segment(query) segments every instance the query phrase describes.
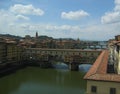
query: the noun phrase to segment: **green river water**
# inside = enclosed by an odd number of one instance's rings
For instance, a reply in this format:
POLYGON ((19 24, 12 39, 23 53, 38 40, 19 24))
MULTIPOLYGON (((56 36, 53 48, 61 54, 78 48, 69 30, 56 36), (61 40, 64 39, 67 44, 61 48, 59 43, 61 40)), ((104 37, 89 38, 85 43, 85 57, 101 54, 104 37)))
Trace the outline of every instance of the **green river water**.
POLYGON ((84 72, 76 71, 71 71, 67 69, 42 69, 38 67, 28 67, 17 71, 16 72, 6 76, 0 78, 0 94, 85 94, 86 90, 86 82, 83 78, 85 74, 84 72))

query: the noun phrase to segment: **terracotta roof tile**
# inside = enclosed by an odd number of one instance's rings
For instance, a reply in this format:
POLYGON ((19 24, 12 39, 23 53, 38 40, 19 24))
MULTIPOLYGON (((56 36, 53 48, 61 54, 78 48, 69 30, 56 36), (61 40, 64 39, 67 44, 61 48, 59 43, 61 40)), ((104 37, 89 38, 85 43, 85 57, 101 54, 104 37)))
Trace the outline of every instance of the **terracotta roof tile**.
POLYGON ((102 81, 107 81, 120 82, 120 75, 116 74, 108 74, 107 71, 108 55, 108 51, 107 50, 103 50, 105 51, 102 51, 98 58, 96 60, 92 67, 90 69, 84 77, 84 79, 89 80, 94 80, 99 81, 97 80, 102 81))
POLYGON ((120 75, 114 74, 94 74, 96 75, 92 75, 87 78, 89 80, 95 80, 98 81, 96 80, 101 81, 105 81, 116 82, 120 82, 120 75))

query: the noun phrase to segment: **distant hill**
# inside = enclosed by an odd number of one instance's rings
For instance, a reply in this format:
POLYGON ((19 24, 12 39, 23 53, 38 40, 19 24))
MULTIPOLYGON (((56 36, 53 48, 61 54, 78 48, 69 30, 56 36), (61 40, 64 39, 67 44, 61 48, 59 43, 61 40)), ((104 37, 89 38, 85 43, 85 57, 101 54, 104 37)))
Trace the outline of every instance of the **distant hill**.
POLYGON ((50 40, 54 38, 47 36, 43 35, 45 36, 39 36, 38 39, 43 40, 49 39, 50 40))
POLYGON ((22 39, 22 37, 13 35, 7 34, 0 34, 0 37, 4 38, 8 37, 7 38, 19 39, 22 39))

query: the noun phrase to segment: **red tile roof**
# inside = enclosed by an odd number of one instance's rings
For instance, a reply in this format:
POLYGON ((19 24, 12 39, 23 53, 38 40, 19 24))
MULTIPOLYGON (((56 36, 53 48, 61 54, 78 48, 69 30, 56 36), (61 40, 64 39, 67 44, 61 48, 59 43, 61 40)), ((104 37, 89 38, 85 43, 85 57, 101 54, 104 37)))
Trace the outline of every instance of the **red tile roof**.
POLYGON ((84 77, 84 79, 89 80, 104 81, 119 82, 120 82, 120 75, 116 74, 108 74, 107 71, 108 55, 109 54, 107 50, 103 50, 105 51, 102 51, 98 58, 96 60, 92 67, 90 69, 84 77))

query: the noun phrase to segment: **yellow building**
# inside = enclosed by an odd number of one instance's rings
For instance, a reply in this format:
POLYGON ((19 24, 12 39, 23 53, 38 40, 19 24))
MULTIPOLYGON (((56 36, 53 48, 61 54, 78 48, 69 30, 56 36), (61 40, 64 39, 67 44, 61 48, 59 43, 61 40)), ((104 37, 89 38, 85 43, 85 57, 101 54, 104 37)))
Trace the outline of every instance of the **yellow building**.
POLYGON ((7 55, 7 64, 11 64, 20 63, 21 60, 22 62, 23 55, 22 57, 23 52, 23 48, 18 46, 17 45, 15 41, 10 41, 6 43, 7 46, 6 47, 7 51, 6 49, 7 55))
POLYGON ((117 73, 120 74, 120 42, 119 40, 116 44, 116 56, 117 66, 118 64, 117 69, 117 73))
POLYGON ((110 55, 109 59, 111 60, 109 60, 111 64, 115 65, 114 66, 114 69, 117 74, 120 74, 120 35, 116 36, 115 35, 115 39, 109 42, 108 46, 109 48, 109 54, 110 52, 109 57, 110 55))
POLYGON ((20 46, 18 46, 16 45, 15 49, 17 50, 14 52, 16 55, 15 59, 16 57, 16 63, 25 63, 23 62, 22 62, 24 57, 23 51, 24 53, 24 48, 20 46))
POLYGON ((102 52, 93 65, 87 73, 84 78, 86 81, 87 79, 87 87, 86 94, 120 94, 120 75, 114 73, 110 74, 112 73, 107 73, 108 67, 107 69, 108 64, 108 60, 109 52, 106 50, 102 52))
POLYGON ((16 53, 15 43, 11 42, 7 42, 7 61, 8 65, 10 63, 16 62, 15 58, 16 60, 16 55, 15 51, 16 53))
POLYGON ((116 35, 118 36, 115 36, 115 40, 120 41, 120 35, 116 35))
POLYGON ((113 58, 114 66, 114 68, 117 74, 120 74, 120 40, 118 41, 116 40, 113 44, 113 50, 112 48, 113 52, 112 54, 111 54, 113 58))
POLYGON ((0 39, 0 66, 1 66, 5 65, 6 61, 6 42, 5 44, 4 40, 0 39))

